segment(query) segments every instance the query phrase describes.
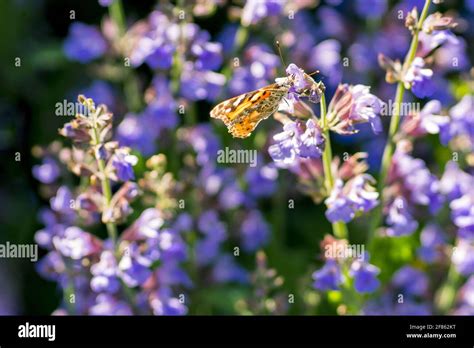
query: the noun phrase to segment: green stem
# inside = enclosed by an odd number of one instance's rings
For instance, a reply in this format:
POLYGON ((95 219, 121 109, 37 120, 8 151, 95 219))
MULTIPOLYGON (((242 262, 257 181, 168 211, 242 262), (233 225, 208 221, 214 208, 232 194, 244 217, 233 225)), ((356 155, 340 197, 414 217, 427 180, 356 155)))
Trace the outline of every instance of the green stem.
MULTIPOLYGON (((404 83, 400 81, 397 86, 393 113, 390 124, 387 142, 383 153, 382 162, 378 183, 379 199, 380 203, 374 211, 367 239, 368 244, 370 245, 375 235, 375 232, 382 219, 383 211, 383 189, 386 183, 387 176, 395 149, 395 136, 398 130, 400 122, 400 112, 403 100, 405 89, 404 83)), ((427 16, 431 0, 426 0, 424 7, 416 28, 415 27, 410 47, 403 65, 403 70, 406 70, 411 64, 415 57, 417 50, 419 40, 418 39, 419 32, 422 30, 423 23, 427 16)))
POLYGON ((112 19, 115 23, 117 27, 120 37, 122 37, 125 33, 126 28, 125 19, 122 2, 121 0, 116 0, 112 2, 112 3, 109 7, 109 14, 112 19))
MULTIPOLYGON (((102 191, 104 198, 104 204, 103 211, 105 211, 110 207, 110 203, 112 198, 112 193, 110 181, 106 173, 105 166, 105 161, 102 159, 97 157, 96 159, 100 176, 101 185, 102 191)), ((94 123, 93 128, 93 143, 95 146, 99 146, 100 142, 99 132, 97 126, 97 116, 98 110, 94 110, 93 114, 93 118, 94 123)), ((110 221, 106 226, 109 238, 111 239, 114 245, 115 245, 117 238, 117 232, 116 225, 110 221)))
MULTIPOLYGON (((181 76, 183 65, 183 57, 185 53, 186 48, 185 35, 184 36, 185 26, 186 22, 184 20, 180 20, 179 27, 179 34, 178 43, 173 59, 173 64, 171 70, 171 85, 173 93, 176 95, 178 94, 180 88, 180 84, 181 76)), ((179 0, 177 4, 178 9, 184 9, 185 4, 183 0, 179 0)))
MULTIPOLYGON (((323 130, 325 138, 325 147, 322 158, 323 162, 323 166, 325 175, 325 184, 328 195, 330 195, 332 191, 334 184, 334 179, 332 173, 331 167, 332 159, 332 151, 331 147, 329 129, 327 125, 327 110, 325 97, 324 93, 321 98, 320 105, 320 115, 322 122, 323 130)), ((340 221, 332 223, 332 227, 334 235, 339 238, 348 239, 348 233, 347 228, 344 222, 340 221)))
POLYGON ((440 314, 447 314, 450 309, 453 308, 455 301, 457 290, 461 282, 461 278, 460 274, 456 271, 455 266, 451 263, 448 273, 446 281, 435 296, 435 305, 440 314))

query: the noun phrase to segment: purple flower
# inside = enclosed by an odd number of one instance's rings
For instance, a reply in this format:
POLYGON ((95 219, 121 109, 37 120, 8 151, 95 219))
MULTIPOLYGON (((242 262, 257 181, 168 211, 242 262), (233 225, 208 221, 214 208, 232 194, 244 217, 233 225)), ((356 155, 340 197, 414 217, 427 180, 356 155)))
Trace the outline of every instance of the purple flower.
POLYGON ((74 201, 73 197, 71 192, 67 186, 62 186, 58 188, 56 195, 50 199, 50 204, 52 209, 57 212, 64 214, 69 214, 73 212, 71 206, 74 201))
POLYGON ((407 115, 410 116, 404 119, 403 126, 403 131, 410 135, 417 136, 421 136, 427 134, 439 134, 442 128, 446 126, 449 121, 448 117, 439 115, 441 111, 442 107, 441 102, 437 100, 432 100, 427 103, 424 106, 420 111, 420 112, 414 115, 407 115))
POLYGON ((44 256, 41 260, 39 260, 36 266, 36 269, 39 274, 46 279, 54 281, 59 281, 61 277, 65 274, 66 270, 66 266, 64 260, 62 256, 59 252, 55 251, 51 251, 44 256))
POLYGON ((132 315, 133 313, 131 309, 127 303, 121 300, 119 300, 113 296, 105 293, 97 295, 96 303, 89 309, 89 315, 132 315))
POLYGON ((152 273, 150 269, 149 270, 150 261, 139 255, 136 249, 138 247, 134 244, 130 244, 129 249, 124 253, 118 265, 119 270, 118 273, 126 285, 130 287, 135 287, 143 284, 150 277, 152 273))
POLYGON ((343 283, 343 276, 339 265, 336 261, 332 259, 328 259, 324 265, 320 270, 316 271, 311 275, 314 280, 313 287, 319 290, 325 291, 330 290, 339 290, 339 286, 343 283))
POLYGON ((325 84, 331 86, 336 86, 341 81, 342 75, 341 52, 341 46, 340 42, 334 39, 330 39, 322 41, 312 48, 309 58, 308 66, 320 70, 325 78, 325 84))
POLYGON ((467 151, 474 151, 474 96, 470 95, 465 95, 458 104, 457 104, 450 109, 450 115, 451 117, 450 122, 445 125, 442 129, 440 135, 441 142, 446 145, 452 139, 456 137, 462 137, 468 145, 467 151))
POLYGON ((413 218, 408 209, 406 200, 402 197, 396 197, 390 205, 388 215, 386 221, 389 227, 385 230, 388 236, 396 237, 410 234, 414 232, 418 226, 418 224, 413 218))
POLYGON ((378 203, 378 194, 369 183, 375 181, 369 174, 363 174, 355 176, 344 185, 341 179, 337 179, 332 191, 330 195, 325 202, 328 208, 326 212, 326 216, 330 222, 342 221, 347 223, 353 219, 357 213, 363 212, 367 212, 374 208, 378 203))
POLYGON ((238 207, 245 202, 245 196, 242 190, 236 182, 225 185, 224 187, 219 195, 219 203, 223 209, 233 209, 238 207))
POLYGON ((130 154, 122 149, 115 150, 112 160, 112 165, 115 171, 117 179, 121 181, 127 181, 132 180, 135 178, 133 170, 133 166, 137 164, 138 160, 136 156, 130 154))
POLYGON ((292 76, 294 82, 293 86, 296 90, 300 90, 303 89, 307 87, 306 79, 305 78, 305 74, 303 70, 293 63, 290 63, 286 69, 286 72, 287 76, 292 76))
MULTIPOLYGON (((459 296, 463 304, 464 309, 465 309, 470 312, 465 314, 470 315, 474 315, 474 276, 470 276, 466 282, 462 287, 459 292, 460 296, 459 296)), ((458 309, 455 314, 459 315, 463 315, 462 314, 458 309)))
POLYGON ((108 250, 104 250, 101 254, 99 262, 92 265, 91 268, 91 273, 93 276, 90 283, 91 289, 95 292, 100 293, 104 292, 109 293, 116 293, 120 288, 120 284, 119 280, 117 276, 118 272, 116 260, 113 252, 108 250))
POLYGON ((245 5, 242 14, 241 18, 241 22, 243 26, 248 26, 252 24, 257 24, 261 20, 268 17, 275 16, 279 15, 282 11, 284 7, 286 0, 248 0, 245 5))
POLYGON ((425 63, 422 57, 416 57, 413 61, 411 65, 408 69, 405 75, 404 80, 407 85, 418 98, 423 98, 431 96, 434 92, 434 86, 431 80, 433 73, 432 69, 425 68, 425 63))
POLYGON ((434 54, 435 58, 434 59, 436 66, 439 69, 443 72, 460 71, 466 70, 470 67, 469 58, 467 54, 466 41, 462 38, 456 38, 457 42, 455 43, 449 41, 442 46, 437 49, 434 54))
POLYGON ((192 217, 189 213, 183 212, 178 215, 175 220, 173 225, 173 229, 179 232, 186 232, 192 229, 193 222, 193 218, 192 217))
POLYGON ((242 223, 240 230, 241 235, 243 239, 243 249, 248 252, 252 252, 258 249, 267 244, 270 232, 268 225, 261 214, 258 210, 251 210, 248 214, 242 223))
POLYGON ((428 263, 432 263, 440 259, 443 254, 442 252, 442 248, 445 244, 445 237, 441 229, 438 225, 430 224, 425 226, 421 233, 420 238, 421 242, 421 246, 418 250, 418 254, 420 258, 424 261, 428 263))
POLYGON ((193 54, 197 57, 196 66, 196 70, 215 70, 219 68, 222 63, 223 58, 222 53, 222 46, 220 43, 208 42, 198 43, 192 44, 191 50, 193 54))
POLYGON ((52 240, 55 249, 60 252, 63 256, 68 257, 74 260, 79 260, 85 257, 98 252, 101 246, 100 241, 94 236, 84 231, 78 227, 73 226, 66 228, 62 236, 54 236, 52 240))
POLYGON ((300 121, 286 123, 283 128, 283 132, 275 135, 273 138, 277 143, 270 146, 268 150, 270 155, 275 162, 282 162, 285 164, 292 164, 297 156, 303 158, 317 158, 321 157, 324 147, 325 142, 320 127, 313 119, 309 119, 305 124, 300 121))
POLYGON ((437 26, 435 22, 439 21, 439 13, 429 15, 425 20, 423 24, 423 30, 419 34, 419 43, 420 47, 417 55, 423 56, 427 55, 431 51, 445 44, 457 45, 459 42, 458 38, 448 29, 440 30, 433 30, 433 26, 437 26))
POLYGON ((78 61, 82 63, 87 63, 103 55, 107 48, 107 44, 101 33, 94 26, 90 26, 80 22, 75 22, 71 24, 69 31, 69 35, 64 43, 64 50, 66 55, 69 59, 78 61))
POLYGON ((419 114, 420 120, 420 127, 423 132, 431 134, 439 134, 441 127, 445 126, 449 121, 447 117, 439 115, 442 108, 441 103, 437 100, 432 100, 424 105, 419 114))
POLYGON ((226 81, 225 75, 208 70, 198 71, 200 70, 195 70, 192 63, 188 62, 184 67, 181 76, 181 93, 184 98, 192 101, 203 100, 214 101, 219 95, 226 81))
POLYGON ((113 89, 109 83, 101 80, 95 80, 87 89, 80 90, 80 94, 85 95, 93 99, 96 105, 103 104, 108 106, 113 107, 115 103, 115 97, 113 89))
POLYGON ((108 7, 108 6, 112 5, 112 3, 116 0, 98 0, 99 4, 103 7, 108 7))
POLYGON ((39 181, 45 184, 50 184, 54 182, 58 178, 60 173, 60 169, 57 163, 53 158, 49 157, 45 157, 40 165, 35 165, 32 170, 33 176, 39 181))
POLYGON ((235 262, 235 257, 229 255, 225 255, 218 258, 214 265, 212 272, 212 276, 215 281, 219 283, 235 282, 245 284, 249 282, 249 276, 247 271, 242 267, 235 262))
POLYGON ((353 100, 353 107, 350 115, 349 116, 353 123, 369 122, 371 126, 374 133, 380 133, 382 130, 381 122, 379 116, 381 112, 383 106, 383 102, 378 98, 374 95, 369 93, 370 89, 368 86, 360 85, 355 85, 350 88, 353 100))
POLYGON ((400 183, 403 188, 401 191, 404 197, 409 204, 413 203, 428 206, 431 213, 437 212, 440 208, 444 199, 440 193, 440 185, 437 179, 429 170, 423 160, 414 158, 409 155, 400 143, 396 150, 392 160, 392 166, 389 175, 389 182, 394 183, 400 183))
POLYGON ((198 221, 198 228, 202 233, 211 238, 218 241, 223 241, 226 237, 226 229, 224 224, 219 221, 217 212, 213 210, 209 210, 201 214, 198 221))
MULTIPOLYGON (((184 261, 187 257, 187 252, 186 245, 180 236, 176 231, 169 229, 165 229, 160 232, 158 240, 158 244, 161 254, 160 259, 165 262, 170 261, 184 261)), ((149 248, 152 254, 157 252, 153 243, 149 248)))
POLYGON ((380 284, 379 279, 378 281, 377 276, 380 272, 379 268, 367 262, 359 260, 356 260, 352 262, 350 271, 350 275, 354 277, 354 287, 357 292, 362 293, 371 293, 377 290, 380 284))
POLYGON ((159 284, 166 286, 181 285, 188 287, 192 287, 192 282, 187 273, 179 266, 178 262, 167 260, 156 270, 156 276, 158 280, 159 284))
POLYGON ((474 187, 474 177, 471 175, 463 171, 459 167, 458 162, 453 161, 449 161, 446 165, 444 173, 440 181, 440 191, 445 195, 447 195, 448 200, 451 201, 461 197, 468 192, 470 188, 474 187))
POLYGON ((264 197, 271 196, 275 192, 276 186, 276 181, 278 177, 278 171, 276 167, 270 164, 262 166, 248 168, 245 174, 245 178, 248 184, 248 192, 254 197, 264 197))
POLYGON ((324 149, 325 140, 322 134, 321 128, 319 126, 313 119, 309 119, 306 123, 306 127, 305 132, 301 134, 300 139, 301 143, 297 149, 297 156, 304 158, 320 158, 324 149))
POLYGON ((331 130, 340 134, 351 134, 359 132, 353 126, 360 123, 370 123, 374 133, 379 133, 383 130, 379 116, 382 111, 384 104, 381 100, 374 95, 370 93, 370 89, 368 86, 358 85, 351 86, 344 84, 338 86, 336 92, 329 105, 327 115, 331 130))
POLYGON ((392 280, 392 284, 398 289, 402 291, 404 295, 422 296, 427 292, 428 288, 428 279, 426 275, 421 271, 414 268, 410 266, 405 266, 397 271, 393 276, 392 280))
POLYGON ((151 128, 146 124, 142 118, 132 114, 126 114, 124 118, 117 128, 117 135, 120 145, 127 146, 142 152, 145 155, 150 155, 154 153, 156 149, 155 141, 157 136, 151 132, 151 128))
POLYGON ((355 0, 355 10, 358 15, 362 17, 371 19, 380 18, 387 10, 387 0, 355 0))
POLYGON ((212 262, 218 255, 220 250, 221 242, 212 238, 206 237, 199 241, 196 245, 196 258, 198 265, 206 265, 212 262))
POLYGON ((450 202, 451 216, 454 223, 459 229, 458 232, 459 237, 464 238, 471 240, 474 240, 474 189, 471 187, 469 192, 458 198, 450 202))
POLYGON ((459 239, 456 246, 453 250, 451 259, 456 268, 458 272, 465 276, 469 276, 474 274, 474 245, 472 241, 468 241, 463 239, 459 239))
POLYGON ((216 161, 217 156, 217 152, 222 146, 218 137, 214 133, 212 129, 209 124, 202 124, 193 127, 185 136, 185 140, 191 145, 196 153, 197 153, 196 160, 199 165, 204 166, 216 161))
POLYGON ((226 239, 226 227, 218 218, 217 212, 213 210, 208 210, 199 217, 198 224, 198 229, 206 236, 197 243, 196 250, 197 260, 199 264, 204 265, 209 263, 217 257, 221 243, 226 239))
POLYGON ((355 216, 355 212, 351 205, 351 202, 343 192, 344 184, 342 180, 338 179, 335 184, 332 191, 330 196, 326 199, 326 204, 328 208, 326 212, 326 216, 329 221, 333 222, 338 221, 342 221, 346 223, 352 220, 355 216))
POLYGON ((257 89, 269 84, 274 77, 275 71, 280 64, 280 60, 267 45, 257 44, 252 44, 245 49, 243 56, 244 57, 243 62, 239 62, 238 66, 234 71, 232 78, 229 82, 229 90, 230 94, 235 95, 245 93, 251 90, 257 89))
POLYGON ((275 162, 282 162, 285 164, 291 164, 295 161, 296 153, 295 146, 298 142, 296 139, 301 132, 298 128, 298 122, 287 122, 283 128, 283 132, 277 134, 272 137, 277 143, 270 146, 268 150, 269 154, 275 162))
POLYGON ((187 307, 177 298, 172 296, 171 290, 166 287, 162 287, 157 291, 153 293, 150 297, 150 305, 155 315, 185 315, 187 312, 187 307))

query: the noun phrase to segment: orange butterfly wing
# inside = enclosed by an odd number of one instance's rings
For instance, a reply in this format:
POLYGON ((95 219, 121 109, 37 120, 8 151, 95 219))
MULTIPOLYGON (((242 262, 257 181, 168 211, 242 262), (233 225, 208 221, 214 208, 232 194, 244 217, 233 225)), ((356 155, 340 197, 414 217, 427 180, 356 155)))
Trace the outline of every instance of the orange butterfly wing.
POLYGON ((287 93, 288 88, 277 84, 273 84, 257 90, 243 94, 225 101, 214 107, 210 114, 211 117, 222 120, 227 127, 229 132, 233 137, 242 138, 248 137, 253 131, 261 120, 265 119, 278 110, 279 103, 287 93))

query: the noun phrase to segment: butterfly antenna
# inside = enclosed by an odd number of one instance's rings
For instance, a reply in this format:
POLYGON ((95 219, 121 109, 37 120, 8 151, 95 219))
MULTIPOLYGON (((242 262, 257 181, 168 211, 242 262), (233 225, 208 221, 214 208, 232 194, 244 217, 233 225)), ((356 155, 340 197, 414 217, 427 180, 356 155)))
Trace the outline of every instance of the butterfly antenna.
POLYGON ((283 65, 284 70, 286 68, 286 64, 283 58, 281 51, 280 42, 278 40, 275 42, 279 55, 279 56, 283 65))
POLYGON ((311 76, 315 74, 319 74, 321 72, 318 70, 316 70, 311 73, 307 75, 311 76))

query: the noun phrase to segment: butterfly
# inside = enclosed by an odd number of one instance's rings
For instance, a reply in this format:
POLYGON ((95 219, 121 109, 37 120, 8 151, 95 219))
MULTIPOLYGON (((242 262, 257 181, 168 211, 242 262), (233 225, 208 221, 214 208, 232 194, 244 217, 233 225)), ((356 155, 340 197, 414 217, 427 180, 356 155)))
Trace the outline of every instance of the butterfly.
MULTIPOLYGON (((245 138, 251 135, 254 130, 261 121, 266 119, 278 110, 281 102, 288 94, 291 88, 294 90, 297 76, 291 73, 288 77, 277 78, 274 83, 256 90, 237 96, 222 102, 216 106, 211 110, 210 115, 213 118, 222 120, 227 127, 232 136, 238 138, 245 138)), ((305 82, 308 87, 298 89, 296 92, 299 96, 321 95, 324 90, 322 83, 316 83, 310 74, 303 73, 305 82)))

